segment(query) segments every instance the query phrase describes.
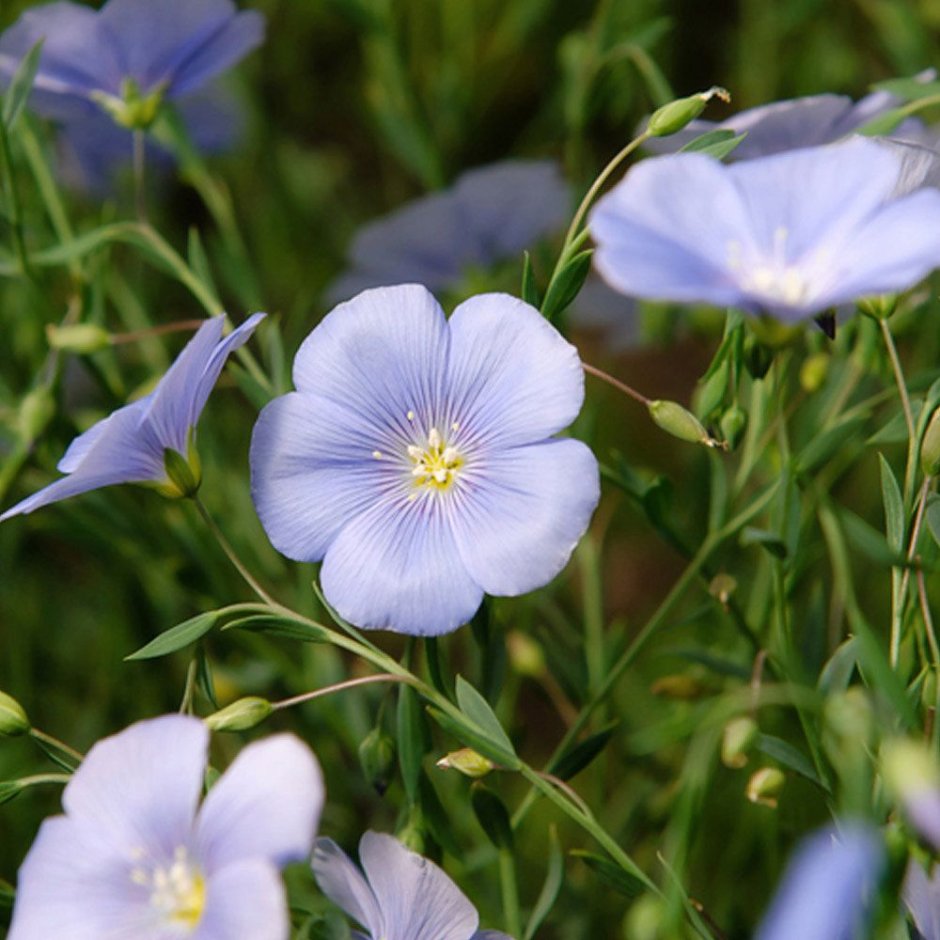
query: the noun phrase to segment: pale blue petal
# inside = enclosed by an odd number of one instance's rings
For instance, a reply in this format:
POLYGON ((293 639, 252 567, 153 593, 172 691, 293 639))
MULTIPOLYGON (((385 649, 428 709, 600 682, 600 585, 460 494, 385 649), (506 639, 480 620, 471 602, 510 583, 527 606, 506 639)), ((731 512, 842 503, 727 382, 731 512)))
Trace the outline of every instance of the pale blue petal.
POLYGON ((247 745, 210 791, 199 812, 196 828, 196 853, 209 873, 214 875, 226 866, 244 859, 262 858, 279 865, 307 858, 310 854, 324 799, 324 787, 319 765, 308 747, 292 735, 282 734, 247 745))
POLYGON ((63 806, 70 817, 100 831, 102 839, 129 853, 139 851, 151 856, 171 858, 176 847, 187 844, 200 792, 207 757, 208 733, 203 723, 196 718, 178 715, 168 715, 136 723, 118 734, 96 742, 63 792, 63 806))
POLYGON ((259 858, 253 858, 231 865, 211 874, 206 885, 205 908, 197 929, 189 937, 194 940, 288 940, 290 929, 286 892, 277 871, 271 863, 259 858))
POLYGON ((60 815, 44 821, 19 871, 16 898, 8 940, 47 940, 56 936, 73 940, 159 940, 153 929, 153 914, 148 901, 149 891, 135 884, 131 879, 132 861, 129 845, 109 841, 110 833, 93 824, 82 824, 60 815))
POLYGON ((459 499, 451 516, 455 540, 468 573, 488 594, 516 596, 545 585, 561 571, 586 529, 601 494, 597 462, 589 448, 577 440, 559 439, 488 455, 474 472, 460 477, 459 499))
POLYGON ((160 480, 165 477, 162 450, 150 434, 140 428, 141 416, 147 406, 147 400, 143 399, 117 410, 74 440, 59 463, 59 469, 69 474, 23 500, 0 515, 0 522, 16 515, 29 513, 43 506, 102 487, 123 483, 160 480))
POLYGON ((366 423, 400 428, 403 434, 411 434, 408 412, 415 412, 417 426, 426 435, 440 408, 449 339, 446 321, 441 307, 425 287, 413 284, 371 289, 332 310, 304 341, 294 361, 293 376, 297 391, 315 393, 330 401, 345 404, 362 415, 366 423))
POLYGON ((451 344, 447 386, 448 413, 444 418, 444 426, 459 423, 461 441, 469 446, 502 447, 534 442, 559 431, 572 422, 580 410, 584 392, 583 370, 576 350, 534 308, 508 294, 476 295, 458 306, 449 321, 451 344))
POLYGON ((908 864, 902 888, 902 896, 904 904, 910 913, 918 932, 924 940, 940 940, 940 870, 935 867, 930 877, 919 862, 912 859, 908 864))
POLYGON ((879 145, 887 149, 901 160, 901 171, 893 196, 902 196, 922 187, 940 187, 940 151, 935 149, 937 141, 933 141, 933 147, 907 140, 880 137, 874 138, 879 145))
POLYGON ((756 940, 856 940, 884 864, 884 848, 877 831, 854 823, 838 831, 828 828, 801 842, 767 914, 756 935, 756 940))
POLYGON ((332 839, 322 838, 316 841, 312 864, 318 885, 324 894, 376 937, 382 936, 384 920, 374 893, 359 868, 332 839))
POLYGON ((469 940, 514 940, 511 936, 500 931, 492 930, 483 930, 475 932, 469 940))
POLYGON ((265 314, 256 313, 222 340, 224 316, 213 317, 202 325, 171 366, 150 397, 150 405, 145 420, 162 446, 186 454, 188 430, 195 425, 230 353, 245 343, 265 314))
POLYGON ((384 940, 467 940, 478 928, 478 916, 474 907, 444 871, 427 859, 410 851, 392 836, 368 831, 360 841, 359 852, 362 865, 383 916, 383 930, 377 935, 384 940))
POLYGON ((328 549, 321 570, 321 583, 326 598, 344 618, 366 629, 387 629, 414 635, 435 635, 450 632, 469 620, 481 603, 483 591, 469 576, 457 550, 446 513, 448 501, 429 493, 409 502, 405 496, 375 505, 346 525, 328 549))
POLYGON ((250 454, 252 497, 260 519, 273 545, 283 554, 298 561, 319 561, 341 528, 367 508, 401 490, 403 479, 410 479, 410 463, 406 458, 408 440, 395 430, 341 404, 311 393, 290 393, 269 403, 262 411, 253 431, 250 454))

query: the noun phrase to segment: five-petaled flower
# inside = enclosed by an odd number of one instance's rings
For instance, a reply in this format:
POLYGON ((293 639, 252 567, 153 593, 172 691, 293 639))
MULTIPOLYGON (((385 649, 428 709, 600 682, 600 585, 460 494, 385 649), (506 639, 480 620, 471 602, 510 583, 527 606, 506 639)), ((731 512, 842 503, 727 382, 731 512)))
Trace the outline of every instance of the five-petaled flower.
POLYGON ((99 10, 63 0, 27 10, 0 38, 0 83, 11 78, 23 57, 41 39, 43 45, 31 101, 38 112, 53 118, 72 118, 93 107, 105 108, 119 123, 129 127, 145 127, 153 121, 162 101, 189 94, 238 61, 263 40, 264 18, 255 11, 239 12, 231 0, 110 0, 99 10))
POLYGON ((940 192, 928 188, 904 193, 907 165, 898 152, 868 139, 855 138, 840 144, 790 152, 727 166, 707 156, 690 153, 649 159, 638 165, 593 209, 589 226, 598 246, 594 259, 601 274, 612 286, 626 294, 651 299, 729 305, 791 321, 806 318, 832 307, 867 296, 908 289, 940 264, 940 192))
POLYGON ((363 835, 358 846, 362 870, 330 839, 317 839, 313 861, 313 868, 321 890, 369 932, 352 934, 358 940, 512 940, 505 933, 478 929, 479 916, 472 904, 441 868, 423 857, 409 850, 392 836, 369 831, 363 835))
POLYGON ((280 865, 309 858, 324 797, 321 771, 311 751, 292 735, 280 735, 246 746, 198 807, 207 758, 208 730, 196 717, 171 715, 140 722, 94 745, 63 792, 64 815, 45 820, 20 870, 9 940, 44 940, 53 936, 79 940, 165 940, 170 937, 197 940, 288 940, 289 926, 285 892, 278 873, 280 865))
POLYGON ((590 450, 578 440, 551 438, 574 420, 583 400, 583 374, 577 352, 533 307, 505 294, 484 294, 461 303, 448 321, 432 294, 417 284, 369 290, 331 311, 303 343, 292 368, 296 390, 267 404, 254 429, 250 454, 254 505, 275 548, 297 561, 323 561, 321 577, 324 594, 343 617, 360 626, 429 636, 453 630, 473 616, 484 594, 519 595, 543 585, 561 571, 585 530, 599 497, 599 468, 590 450))
POLYGON ((45 505, 101 487, 128 482, 167 484, 178 495, 191 495, 180 490, 177 481, 168 480, 168 453, 190 465, 193 485, 198 486, 198 463, 191 452, 193 430, 230 353, 245 343, 265 314, 257 313, 223 339, 224 315, 214 317, 203 324, 152 392, 146 396, 117 410, 73 440, 57 467, 67 475, 13 506, 0 516, 0 522, 15 515, 29 513, 45 505))

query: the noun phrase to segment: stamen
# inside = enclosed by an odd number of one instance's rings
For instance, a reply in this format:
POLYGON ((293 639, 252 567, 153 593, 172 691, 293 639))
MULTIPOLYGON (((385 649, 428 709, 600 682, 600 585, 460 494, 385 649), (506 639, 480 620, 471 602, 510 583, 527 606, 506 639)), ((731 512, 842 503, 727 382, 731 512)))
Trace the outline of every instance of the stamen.
MULTIPOLYGON (((411 444, 406 446, 406 453, 412 463, 411 476, 416 485, 435 490, 443 490, 448 488, 455 482, 459 468, 463 465, 464 459, 457 447, 446 443, 439 429, 433 426, 429 431, 426 446, 411 444)), ((409 499, 418 495, 414 492, 409 499)))
POLYGON ((382 460, 383 456, 382 452, 378 450, 373 450, 371 456, 377 460, 382 460))

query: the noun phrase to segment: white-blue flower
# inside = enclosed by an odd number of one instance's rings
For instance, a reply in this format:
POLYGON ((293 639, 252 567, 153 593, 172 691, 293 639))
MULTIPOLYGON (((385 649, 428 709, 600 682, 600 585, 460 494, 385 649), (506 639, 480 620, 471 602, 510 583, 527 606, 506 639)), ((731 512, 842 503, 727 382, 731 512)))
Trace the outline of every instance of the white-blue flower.
POLYGON ((599 497, 599 470, 590 449, 576 440, 551 437, 575 420, 583 400, 583 374, 577 352, 534 308, 506 294, 479 295, 458 306, 449 321, 432 295, 418 284, 368 290, 331 311, 303 343, 292 368, 296 391, 271 402, 260 415, 251 444, 252 494, 261 520, 275 548, 299 562, 323 560, 321 579, 324 593, 341 615, 356 625, 422 635, 442 634, 464 624, 478 608, 484 594, 519 595, 543 585, 561 571, 585 530, 599 497))
POLYGON ((597 245, 595 264, 607 283, 626 294, 649 299, 729 305, 791 321, 810 317, 828 308, 866 296, 901 291, 911 287, 940 264, 940 192, 928 188, 909 192, 911 167, 898 151, 866 138, 854 138, 841 144, 793 151, 727 166, 707 156, 692 153, 648 159, 637 166, 592 210, 589 226, 597 245))
POLYGON ((226 337, 222 337, 225 316, 214 317, 203 324, 150 394, 117 410, 73 440, 57 467, 67 475, 20 502, 0 515, 0 522, 16 515, 29 513, 45 505, 98 488, 121 483, 164 483, 167 479, 164 451, 171 450, 187 458, 192 433, 230 353, 245 343, 265 314, 257 312, 226 337))
POLYGON ((498 931, 478 930, 479 917, 472 904, 441 868, 423 857, 409 850, 392 836, 369 831, 363 835, 358 845, 362 871, 331 839, 317 839, 313 861, 313 868, 321 891, 366 929, 367 933, 352 933, 357 940, 512 940, 509 936, 498 931))
POLYGON ((306 859, 311 851, 324 796, 321 772, 312 752, 292 735, 280 735, 246 746, 199 806, 208 751, 208 731, 200 719, 172 714, 139 723, 93 746, 62 794, 65 815, 45 820, 20 870, 9 940, 106 940, 287 940, 289 933, 287 904, 278 869, 288 862, 306 859))

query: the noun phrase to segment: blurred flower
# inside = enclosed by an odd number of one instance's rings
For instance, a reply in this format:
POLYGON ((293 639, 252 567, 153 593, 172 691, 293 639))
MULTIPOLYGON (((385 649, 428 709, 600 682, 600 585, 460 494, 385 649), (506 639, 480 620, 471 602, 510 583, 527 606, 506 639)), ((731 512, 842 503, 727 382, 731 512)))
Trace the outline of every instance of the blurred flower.
POLYGON ((305 859, 310 853, 324 796, 321 773, 312 752, 292 735, 279 735, 247 746, 197 807, 207 760, 208 730, 197 718, 175 715, 140 722, 94 745, 63 792, 64 815, 45 820, 20 870, 9 940, 44 940, 53 936, 76 940, 162 940, 192 936, 205 940, 250 937, 254 940, 288 940, 288 907, 277 869, 288 862, 305 859))
POLYGON ((902 887, 902 896, 904 904, 911 916, 917 929, 919 940, 940 940, 940 869, 934 867, 930 877, 918 861, 911 860, 908 865, 902 887))
POLYGON ((167 482, 167 450, 189 459, 192 433, 229 354, 247 341, 264 314, 257 313, 223 339, 224 315, 217 316, 203 324, 152 392, 143 398, 120 408, 73 440, 57 467, 68 476, 52 483, 0 515, 0 522, 16 515, 29 513, 43 506, 91 490, 120 483, 167 482))
POLYGON ((360 626, 424 635, 445 633, 468 621, 485 593, 516 596, 544 585, 563 568, 587 525, 599 497, 598 466, 590 450, 577 440, 549 438, 575 420, 583 399, 583 374, 576 350, 530 306, 505 294, 482 294, 459 305, 448 322, 434 297, 419 284, 370 289, 332 311, 303 343, 292 368, 297 391, 274 400, 262 412, 252 434, 252 497, 267 534, 278 551, 298 561, 323 560, 321 579, 325 595, 343 617, 360 626))
POLYGON ((902 805, 906 817, 915 831, 936 850, 940 852, 940 766, 933 751, 918 741, 900 737, 887 740, 882 744, 880 765, 887 791, 902 805))
POLYGON ((263 40, 264 18, 255 11, 239 12, 231 0, 110 0, 99 10, 63 0, 27 10, 0 38, 0 82, 9 81, 24 56, 41 39, 43 47, 30 101, 37 112, 49 117, 74 118, 100 107, 126 127, 145 127, 153 120, 163 99, 176 99, 193 91, 234 64, 263 40))
POLYGON ((884 865, 884 848, 876 830, 860 824, 850 824, 838 829, 828 828, 816 833, 801 843, 787 870, 782 883, 756 935, 756 940, 855 940, 864 921, 871 897, 884 865))
MULTIPOLYGON (((746 135, 730 155, 731 161, 748 160, 796 149, 818 146, 836 142, 856 131, 872 120, 903 104, 901 98, 884 91, 875 91, 856 102, 847 96, 824 94, 774 102, 742 111, 722 121, 694 120, 682 130, 671 136, 653 138, 643 144, 651 152, 660 154, 676 152, 702 134, 716 130, 727 130, 746 135)), ((918 140, 926 133, 923 123, 909 118, 893 132, 896 136, 918 140)), ((925 81, 933 77, 934 72, 922 73, 925 81)))
POLYGON ((559 230, 567 218, 571 196, 556 164, 550 161, 505 161, 464 172, 450 189, 420 198, 361 228, 348 251, 349 269, 329 286, 326 294, 331 303, 347 300, 364 289, 391 284, 420 283, 434 291, 454 288, 469 268, 489 266, 517 254, 541 238, 559 230))
POLYGON ((409 850, 394 837, 370 831, 363 835, 358 846, 362 870, 330 839, 317 839, 313 860, 313 869, 321 890, 366 929, 367 933, 352 932, 355 940, 512 940, 506 934, 496 931, 478 931, 478 914, 471 903, 443 870, 428 860, 409 850))
POLYGON ((592 211, 589 224, 598 246, 594 261, 609 284, 626 294, 650 299, 730 305, 792 322, 860 297, 907 289, 940 264, 940 193, 926 188, 895 198, 905 164, 895 152, 867 138, 854 138, 841 144, 795 151, 728 166, 701 154, 683 154, 649 159, 636 166, 592 211))

